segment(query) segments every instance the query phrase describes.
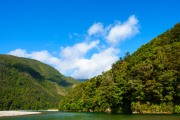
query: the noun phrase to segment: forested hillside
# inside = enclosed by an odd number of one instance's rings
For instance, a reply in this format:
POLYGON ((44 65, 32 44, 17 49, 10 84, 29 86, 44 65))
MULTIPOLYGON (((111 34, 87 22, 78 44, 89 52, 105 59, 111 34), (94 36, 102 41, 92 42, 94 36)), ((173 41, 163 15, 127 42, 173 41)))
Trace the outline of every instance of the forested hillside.
POLYGON ((57 107, 58 103, 61 98, 67 94, 74 84, 78 83, 77 81, 72 78, 68 77, 65 77, 52 67, 35 60, 25 58, 21 58, 13 56, 7 55, 0 55, 0 110, 7 110, 24 109, 22 110, 31 109, 44 109, 53 108, 57 107))
POLYGON ((62 100, 60 102, 59 106, 59 110, 64 111, 80 111, 103 112, 107 112, 140 113, 180 113, 180 23, 177 24, 171 29, 160 35, 141 47, 135 52, 131 56, 128 52, 124 58, 120 58, 120 60, 113 64, 111 70, 105 72, 100 75, 90 79, 86 82, 79 85, 67 96, 62 100))

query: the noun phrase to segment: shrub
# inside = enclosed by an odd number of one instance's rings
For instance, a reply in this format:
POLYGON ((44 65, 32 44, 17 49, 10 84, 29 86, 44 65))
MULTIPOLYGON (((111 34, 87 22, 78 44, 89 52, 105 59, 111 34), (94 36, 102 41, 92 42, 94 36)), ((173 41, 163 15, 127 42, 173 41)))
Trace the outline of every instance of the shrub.
POLYGON ((174 108, 174 113, 180 113, 180 105, 175 105, 174 108))

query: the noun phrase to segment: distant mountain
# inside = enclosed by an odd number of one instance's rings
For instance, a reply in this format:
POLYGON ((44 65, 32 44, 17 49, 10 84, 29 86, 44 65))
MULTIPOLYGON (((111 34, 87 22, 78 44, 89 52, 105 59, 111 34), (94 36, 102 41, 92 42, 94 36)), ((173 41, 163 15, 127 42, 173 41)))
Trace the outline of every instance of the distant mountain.
POLYGON ((78 81, 83 82, 87 81, 89 79, 77 79, 78 81))
POLYGON ((70 77, 66 77, 64 76, 52 67, 36 60, 31 59, 23 58, 7 55, 0 55, 0 110, 29 109, 45 109, 57 107, 57 105, 60 99, 67 94, 72 87, 78 83, 79 82, 70 77))
POLYGON ((160 35, 141 47, 135 52, 131 55, 127 52, 126 56, 118 61, 112 65, 112 69, 99 75, 84 82, 77 86, 60 102, 59 106, 59 110, 64 111, 80 111, 103 112, 108 112, 139 113, 180 113, 180 23, 177 24, 171 29, 160 35))

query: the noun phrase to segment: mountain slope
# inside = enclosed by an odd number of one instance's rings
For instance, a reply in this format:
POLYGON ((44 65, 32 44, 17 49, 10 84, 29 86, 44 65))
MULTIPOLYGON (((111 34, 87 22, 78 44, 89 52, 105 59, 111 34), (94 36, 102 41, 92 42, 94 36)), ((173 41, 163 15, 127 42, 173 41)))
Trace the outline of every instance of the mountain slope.
POLYGON ((72 78, 68 77, 65 77, 52 67, 35 60, 25 58, 21 58, 13 56, 7 55, 0 55, 0 106, 0 110, 19 109, 46 109, 54 107, 56 107, 58 102, 62 96, 65 96, 69 90, 70 89, 71 89, 74 84, 78 83, 77 81, 72 78))
POLYGON ((112 69, 81 84, 76 87, 70 94, 60 101, 59 110, 74 111, 114 112, 135 113, 180 113, 180 24, 176 24, 173 28, 160 35, 148 43, 139 48, 136 52, 131 55, 128 52, 125 57, 116 62, 116 63, 112 65, 112 69))

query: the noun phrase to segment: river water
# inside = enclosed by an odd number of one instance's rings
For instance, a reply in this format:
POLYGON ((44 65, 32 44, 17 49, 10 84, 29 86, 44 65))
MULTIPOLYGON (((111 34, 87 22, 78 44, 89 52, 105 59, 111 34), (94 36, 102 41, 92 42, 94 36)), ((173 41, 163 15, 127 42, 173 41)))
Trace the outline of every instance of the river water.
POLYGON ((115 114, 97 113, 82 113, 64 112, 42 112, 42 114, 34 115, 23 116, 9 117, 1 117, 0 120, 180 120, 180 114, 170 115, 133 115, 115 114))

